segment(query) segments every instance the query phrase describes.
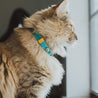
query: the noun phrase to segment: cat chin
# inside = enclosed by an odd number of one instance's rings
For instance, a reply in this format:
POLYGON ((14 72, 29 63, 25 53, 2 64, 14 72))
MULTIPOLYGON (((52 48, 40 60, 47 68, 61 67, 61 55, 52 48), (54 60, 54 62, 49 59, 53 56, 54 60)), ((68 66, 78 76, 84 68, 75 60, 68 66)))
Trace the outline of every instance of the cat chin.
POLYGON ((77 43, 77 41, 72 41, 74 42, 67 44, 69 43, 65 43, 64 47, 65 46, 67 48, 71 47, 75 47, 77 43))
POLYGON ((71 46, 71 47, 75 47, 77 45, 77 41, 74 41, 71 46))
POLYGON ((66 49, 63 47, 57 47, 59 48, 55 48, 53 51, 54 53, 60 55, 62 57, 66 57, 66 49))
POLYGON ((69 43, 64 43, 64 46, 56 48, 53 50, 54 53, 60 55, 62 57, 66 57, 67 55, 67 48, 71 47, 75 47, 77 43, 75 40, 73 43, 67 44, 69 43))

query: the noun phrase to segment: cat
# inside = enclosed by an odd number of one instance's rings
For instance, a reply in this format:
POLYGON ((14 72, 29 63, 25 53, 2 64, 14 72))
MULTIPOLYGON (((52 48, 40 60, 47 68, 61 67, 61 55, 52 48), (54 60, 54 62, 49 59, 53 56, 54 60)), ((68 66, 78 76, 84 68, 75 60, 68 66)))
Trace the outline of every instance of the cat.
POLYGON ((0 93, 1 91, 0 97, 3 98, 46 98, 47 94, 49 94, 50 90, 53 85, 58 85, 60 84, 64 74, 64 70, 61 63, 52 55, 57 54, 63 57, 67 56, 66 55, 66 52, 64 48, 65 46, 66 48, 67 44, 71 44, 78 39, 77 38, 77 37, 74 30, 74 26, 71 21, 71 19, 70 19, 66 8, 67 4, 67 0, 63 0, 60 4, 52 6, 47 9, 36 12, 30 17, 29 18, 25 18, 23 23, 23 27, 19 27, 15 28, 13 32, 9 38, 5 41, 1 43, 0 44, 0 93), (43 48, 39 43, 45 40, 45 44, 46 42, 49 47, 46 52, 43 48), (42 40, 38 41, 34 35, 35 32, 38 32, 39 35, 42 36, 42 40), (51 51, 51 56, 47 51, 51 51))

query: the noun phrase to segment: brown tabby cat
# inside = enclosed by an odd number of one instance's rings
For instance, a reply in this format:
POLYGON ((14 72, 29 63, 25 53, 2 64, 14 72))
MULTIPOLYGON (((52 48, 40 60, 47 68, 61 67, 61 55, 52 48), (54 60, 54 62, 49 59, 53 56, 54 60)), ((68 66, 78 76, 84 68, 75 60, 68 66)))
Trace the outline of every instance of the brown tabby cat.
POLYGON ((54 56, 51 56, 45 52, 45 51, 39 44, 32 33, 33 33, 29 28, 34 28, 34 32, 37 32, 44 37, 45 41, 48 45, 53 53, 54 54, 58 54, 63 57, 64 57, 66 53, 64 48, 67 44, 71 44, 73 42, 77 39, 77 37, 73 30, 74 28, 69 18, 68 13, 66 8, 67 0, 62 1, 59 5, 55 5, 47 9, 35 13, 29 18, 24 19, 24 23, 23 27, 19 28, 15 28, 14 32, 13 33, 5 42, 1 43, 0 44, 0 89, 1 95, 0 93, 0 98, 45 98, 46 96, 49 92, 52 85, 58 85, 60 84, 63 77, 64 71, 61 64, 60 63, 54 56))

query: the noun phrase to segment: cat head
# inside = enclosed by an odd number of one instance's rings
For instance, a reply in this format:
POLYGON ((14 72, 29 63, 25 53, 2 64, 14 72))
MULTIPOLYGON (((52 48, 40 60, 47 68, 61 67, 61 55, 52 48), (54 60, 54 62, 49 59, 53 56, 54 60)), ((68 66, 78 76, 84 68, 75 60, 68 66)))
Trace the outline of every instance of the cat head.
POLYGON ((68 15, 67 6, 67 0, 65 0, 63 1, 57 5, 54 5, 50 7, 47 9, 39 11, 33 14, 30 18, 26 18, 24 21, 24 27, 29 28, 34 28, 34 30, 40 33, 44 38, 47 43, 54 53, 56 53, 62 56, 66 56, 64 54, 64 46, 65 48, 67 44, 71 44, 72 43, 76 40, 77 40, 77 37, 74 30, 74 26, 71 21, 71 20, 68 15))

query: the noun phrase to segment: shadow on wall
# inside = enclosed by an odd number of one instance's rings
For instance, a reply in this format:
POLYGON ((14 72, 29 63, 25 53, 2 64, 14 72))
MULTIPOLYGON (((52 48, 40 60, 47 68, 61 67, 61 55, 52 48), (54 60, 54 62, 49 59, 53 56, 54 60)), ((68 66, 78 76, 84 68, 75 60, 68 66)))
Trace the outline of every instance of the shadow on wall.
POLYGON ((18 26, 19 23, 23 24, 21 23, 23 23, 23 19, 26 17, 29 17, 30 16, 28 12, 27 12, 23 9, 21 8, 17 8, 19 9, 16 9, 13 13, 11 18, 10 21, 8 28, 5 33, 0 39, 0 42, 2 42, 6 40, 13 32, 13 29, 18 26))

